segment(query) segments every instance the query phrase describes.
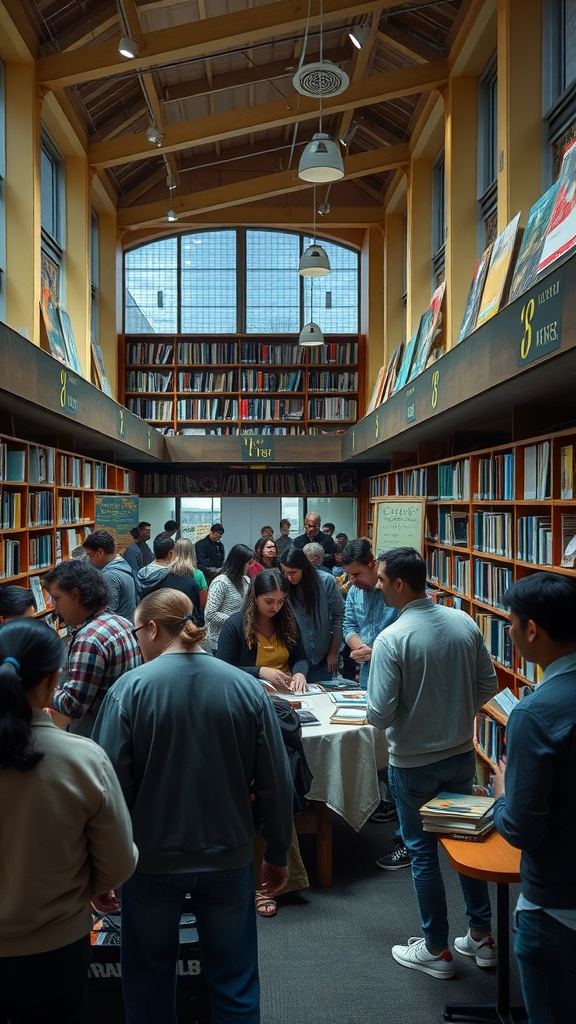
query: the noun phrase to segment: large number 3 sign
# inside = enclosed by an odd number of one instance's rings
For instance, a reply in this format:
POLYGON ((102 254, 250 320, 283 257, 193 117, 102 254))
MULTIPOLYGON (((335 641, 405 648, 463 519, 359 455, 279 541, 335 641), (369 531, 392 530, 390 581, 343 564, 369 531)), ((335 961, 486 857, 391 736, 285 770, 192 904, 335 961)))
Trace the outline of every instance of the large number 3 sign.
POLYGON ((523 325, 524 331, 521 343, 520 352, 521 359, 524 360, 528 357, 532 343, 532 327, 531 322, 534 316, 535 310, 535 302, 532 297, 521 309, 520 318, 523 325))

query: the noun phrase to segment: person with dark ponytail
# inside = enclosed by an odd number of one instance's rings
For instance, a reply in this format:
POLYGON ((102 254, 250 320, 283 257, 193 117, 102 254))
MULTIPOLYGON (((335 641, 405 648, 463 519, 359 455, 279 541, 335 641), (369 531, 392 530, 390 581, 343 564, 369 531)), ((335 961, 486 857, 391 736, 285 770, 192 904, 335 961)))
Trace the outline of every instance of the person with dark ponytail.
POLYGON ((34 616, 36 610, 33 596, 30 590, 20 586, 14 585, 9 585, 0 588, 0 626, 13 618, 34 616))
POLYGON ((0 630, 0 871, 2 894, 0 901, 0 985, 2 1008, 11 1024, 80 1024, 90 956, 91 901, 122 884, 133 873, 137 860, 129 814, 112 765, 103 750, 88 739, 59 730, 46 712, 66 659, 66 648, 59 636, 43 622, 22 616, 5 624, 0 630))
POLYGON ((303 550, 293 547, 284 554, 282 561, 282 571, 288 582, 291 604, 301 632, 303 643, 310 666, 307 676, 308 683, 320 683, 330 680, 338 674, 339 652, 342 645, 342 628, 345 606, 336 580, 331 574, 319 570, 311 563, 303 550))

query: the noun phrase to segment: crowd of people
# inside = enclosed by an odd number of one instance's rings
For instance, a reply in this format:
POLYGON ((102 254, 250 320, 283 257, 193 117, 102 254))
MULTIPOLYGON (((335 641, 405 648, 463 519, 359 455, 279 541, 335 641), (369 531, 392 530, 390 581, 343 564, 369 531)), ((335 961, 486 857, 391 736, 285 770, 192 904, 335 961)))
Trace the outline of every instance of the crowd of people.
MULTIPOLYGON (((382 801, 371 821, 399 821, 393 850, 377 861, 383 871, 410 867, 423 935, 391 948, 396 963, 441 980, 456 974, 452 950, 486 969, 498 963, 487 885, 460 875, 469 931, 449 944, 448 910, 435 834, 423 831, 419 807, 442 791, 472 794, 475 774, 474 716, 497 689, 496 673, 479 629, 468 613, 436 603, 426 590, 426 562, 414 548, 375 553, 366 538, 351 539, 311 511, 304 519, 304 532, 292 539, 290 521, 263 527, 255 545, 235 544, 227 554, 220 522, 194 545, 171 519, 149 545, 152 524, 140 522, 121 554, 106 529, 88 534, 79 557, 59 563, 42 577, 52 603, 51 627, 36 617, 32 593, 19 586, 0 587, 0 864, 4 894, 0 902, 0 1024, 79 1024, 86 987, 91 911, 121 907, 122 917, 122 981, 127 1024, 176 1024, 176 972, 180 915, 186 895, 197 920, 202 961, 216 1024, 260 1021, 256 917, 274 917, 281 891, 308 886, 293 821, 294 781, 273 695, 295 694, 343 675, 367 692, 368 721, 387 735, 390 765, 381 775, 382 801)), ((544 669, 543 680, 509 717, 507 755, 494 774, 495 826, 522 854, 516 949, 530 1024, 561 1024, 576 995, 576 867, 571 851, 576 835, 576 580, 551 573, 536 573, 515 583, 506 595, 513 641, 521 655, 544 669)))

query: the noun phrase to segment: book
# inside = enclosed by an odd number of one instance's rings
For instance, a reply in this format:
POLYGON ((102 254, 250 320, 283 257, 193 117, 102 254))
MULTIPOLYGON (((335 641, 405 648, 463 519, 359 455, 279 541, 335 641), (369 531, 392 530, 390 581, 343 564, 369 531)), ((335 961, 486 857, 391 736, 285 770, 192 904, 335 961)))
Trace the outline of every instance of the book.
POLYGON ((496 694, 487 702, 483 706, 483 711, 494 713, 498 719, 502 719, 507 722, 509 715, 519 702, 514 693, 507 687, 496 694))
POLYGON ((480 828, 467 830, 452 825, 442 826, 434 822, 432 823, 424 822, 423 827, 423 831, 428 832, 434 832, 438 834, 443 835, 447 838, 476 842, 483 841, 494 829, 494 824, 492 820, 480 828))
POLYGON ((363 725, 368 723, 367 715, 365 706, 357 707, 352 707, 347 706, 343 707, 337 707, 330 717, 330 722, 337 725, 342 724, 363 725))
POLYGON ((572 514, 563 514, 561 518, 561 548, 562 552, 560 565, 563 567, 573 568, 576 564, 576 515, 572 514))
POLYGON ((497 313, 506 300, 507 296, 508 283, 511 271, 518 232, 520 216, 520 211, 499 235, 494 242, 477 318, 476 325, 480 326, 497 313))
POLYGON ((509 301, 512 302, 536 282, 538 273, 538 267, 559 184, 555 182, 538 200, 530 209, 511 283, 509 301))
POLYGON ((311 711, 304 709, 300 708, 295 710, 300 720, 301 725, 319 725, 320 721, 311 711))
POLYGON ((571 500, 574 496, 574 448, 572 444, 561 447, 560 453, 560 496, 561 500, 571 500))
POLYGON ((477 323, 478 311, 479 309, 494 243, 491 243, 484 251, 476 264, 467 300, 463 319, 458 338, 458 342, 462 341, 468 335, 475 330, 477 323))
POLYGON ((386 372, 384 388, 381 402, 385 402, 393 393, 402 353, 403 347, 402 343, 395 348, 391 356, 386 372))
POLYGON ((379 371, 370 400, 366 409, 366 415, 370 414, 381 402, 387 375, 387 366, 382 366, 379 371))
POLYGON ((393 389, 393 393, 399 391, 407 382, 410 376, 410 372, 412 364, 417 337, 417 332, 409 340, 406 345, 393 389))
POLYGON ((412 367, 410 371, 410 380, 422 372, 425 368, 432 349, 433 343, 441 321, 441 307, 446 285, 443 281, 433 294, 429 307, 421 318, 417 335, 412 367))
POLYGON ((561 257, 569 253, 576 243, 576 141, 572 141, 568 146, 564 154, 557 184, 557 189, 547 230, 537 270, 539 274, 545 271, 561 257))
POLYGON ((68 312, 61 307, 58 307, 58 313, 61 329, 68 364, 76 373, 81 374, 82 370, 70 319, 68 312))
POLYGON ((330 692, 330 700, 339 706, 346 707, 351 707, 366 708, 367 700, 367 692, 363 690, 356 691, 330 692))
POLYGON ((493 808, 495 801, 493 797, 462 794, 455 794, 448 792, 442 792, 420 807, 420 814, 425 819, 436 821, 441 824, 448 824, 456 821, 474 823, 480 822, 493 808))

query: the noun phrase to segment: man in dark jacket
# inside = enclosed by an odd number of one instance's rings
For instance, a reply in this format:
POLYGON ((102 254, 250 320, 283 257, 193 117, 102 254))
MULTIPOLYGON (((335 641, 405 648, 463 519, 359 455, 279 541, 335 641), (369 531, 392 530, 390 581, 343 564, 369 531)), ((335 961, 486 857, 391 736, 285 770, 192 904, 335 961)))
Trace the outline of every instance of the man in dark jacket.
POLYGON ((576 790, 574 784, 576 776, 576 579, 540 571, 516 582, 503 598, 510 611, 510 635, 521 656, 544 669, 542 680, 511 712, 506 731, 506 761, 501 761, 494 778, 494 819, 496 828, 510 844, 521 849, 521 891, 516 910, 517 924, 515 950, 520 970, 523 993, 530 1021, 548 1021, 552 1024, 563 1024, 573 1016, 576 997, 576 790))
POLYGON ((106 530, 96 530, 87 537, 82 546, 87 558, 103 575, 108 586, 110 597, 108 608, 110 612, 114 612, 132 621, 137 601, 135 580, 131 567, 126 560, 115 552, 115 544, 113 536, 106 530))
POLYGON ((216 523, 211 526, 208 536, 196 542, 195 546, 197 558, 198 567, 205 575, 209 582, 220 571, 225 559, 225 548, 220 539, 224 533, 224 528, 220 523, 216 523))
POLYGON ((123 553, 123 556, 130 565, 135 575, 143 566, 148 564, 154 559, 147 542, 151 539, 151 524, 142 520, 130 533, 134 540, 126 549, 123 553))
POLYGON ((335 563, 334 556, 336 548, 335 543, 331 537, 323 533, 320 528, 321 524, 321 517, 316 513, 309 512, 306 516, 304 522, 304 533, 295 538, 293 542, 294 546, 302 550, 307 543, 316 542, 320 544, 324 551, 324 565, 331 569, 335 563))
POLYGON ((190 599, 194 607, 194 619, 197 624, 203 624, 203 614, 201 608, 198 588, 193 576, 178 576, 171 572, 171 565, 175 543, 171 537, 162 532, 153 540, 154 560, 137 573, 136 583, 139 600, 161 587, 175 589, 185 593, 190 599))

